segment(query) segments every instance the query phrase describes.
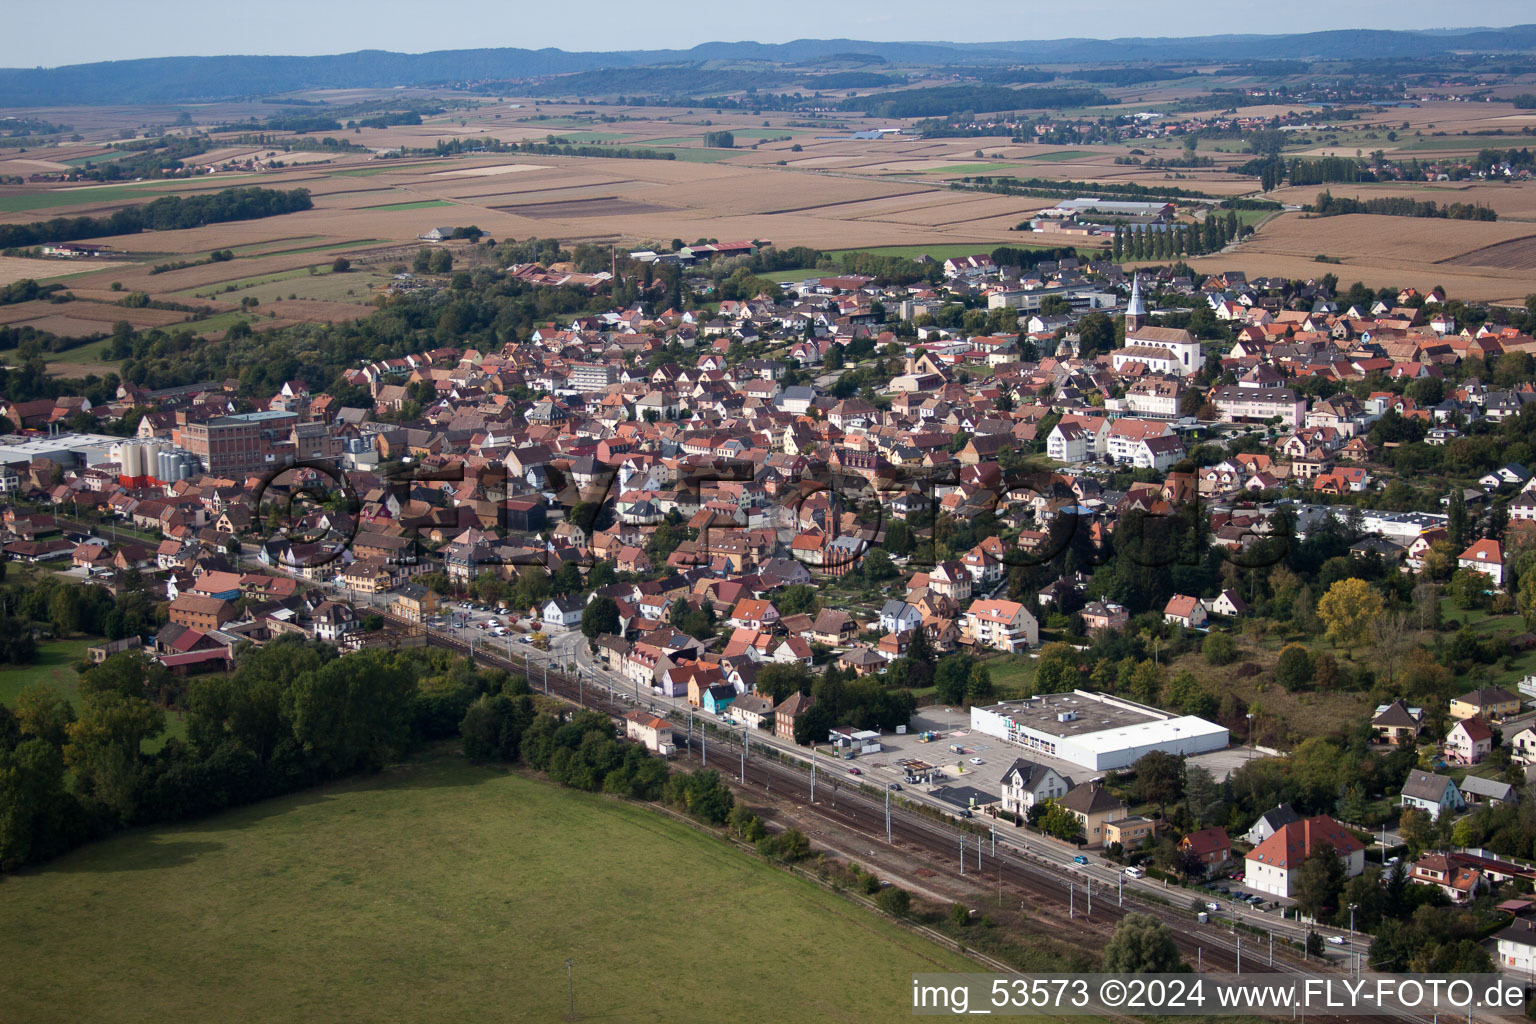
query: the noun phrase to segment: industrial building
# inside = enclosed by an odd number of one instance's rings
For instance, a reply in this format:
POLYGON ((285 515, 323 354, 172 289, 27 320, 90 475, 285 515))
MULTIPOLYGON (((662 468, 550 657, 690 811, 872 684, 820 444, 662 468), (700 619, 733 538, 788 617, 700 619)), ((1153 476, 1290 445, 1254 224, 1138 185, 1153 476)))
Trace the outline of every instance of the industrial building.
POLYGON ((1070 693, 1044 695, 971 709, 971 729, 1026 749, 1057 758, 1095 772, 1125 768, 1153 749, 1176 755, 1204 753, 1228 747, 1228 729, 1194 716, 1181 716, 1105 694, 1077 690, 1070 693))

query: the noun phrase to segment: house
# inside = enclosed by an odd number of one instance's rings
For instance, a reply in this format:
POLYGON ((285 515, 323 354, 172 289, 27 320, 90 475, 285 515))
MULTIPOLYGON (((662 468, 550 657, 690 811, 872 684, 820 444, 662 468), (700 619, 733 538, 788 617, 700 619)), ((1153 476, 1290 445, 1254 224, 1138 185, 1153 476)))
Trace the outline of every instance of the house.
POLYGON ((786 698, 774 708, 774 731, 777 738, 796 743, 795 734, 795 724, 814 704, 814 699, 808 695, 797 692, 786 698))
POLYGON ((169 622, 204 632, 218 629, 235 618, 233 606, 228 600, 185 593, 171 602, 169 610, 169 622))
POLYGON ((707 711, 716 715, 723 715, 728 707, 737 699, 738 695, 734 687, 723 683, 707 687, 702 696, 701 706, 707 711))
POLYGON ((1209 613, 1230 618, 1238 617, 1247 613, 1249 608, 1246 602, 1236 591, 1229 589, 1224 589, 1209 604, 1209 613))
POLYGON ((578 597, 559 596, 551 599, 541 609, 542 622, 547 630, 568 630, 580 624, 585 606, 584 602, 578 597))
POLYGON ((831 646, 837 646, 851 641, 858 633, 857 623, 847 612, 829 609, 824 609, 817 615, 812 627, 813 639, 817 642, 831 646))
POLYGON ((1104 828, 1104 844, 1118 844, 1124 850, 1137 850, 1154 839, 1156 827, 1154 820, 1139 815, 1135 815, 1106 822, 1104 828))
POLYGON ((441 597, 434 591, 419 584, 407 583, 396 590, 391 606, 393 614, 408 621, 419 624, 438 613, 442 606, 441 597))
POLYGON ((1232 853, 1231 841, 1225 829, 1219 826, 1202 829, 1188 834, 1178 842, 1179 848, 1193 855, 1206 867, 1207 873, 1213 873, 1231 859, 1232 853))
POLYGON ((100 664, 108 658, 120 653, 141 649, 143 645, 142 637, 134 635, 118 640, 110 641, 87 648, 87 654, 93 664, 100 664))
POLYGON ((1352 878, 1362 873, 1364 866, 1364 846, 1351 832, 1329 815, 1319 815, 1285 825, 1249 852, 1245 858, 1245 885, 1255 891, 1283 899, 1292 898, 1304 861, 1325 844, 1330 845, 1343 862, 1345 878, 1352 878))
POLYGON ((1513 760, 1526 765, 1536 762, 1536 728, 1526 727, 1514 735, 1508 742, 1513 760))
POLYGON ((914 630, 922 623, 923 614, 911 604, 893 599, 885 602, 881 609, 879 623, 880 631, 885 634, 898 634, 914 630))
POLYGON ((758 695, 749 693, 738 696, 731 704, 732 716, 750 729, 770 728, 775 706, 772 702, 758 695))
POLYGON ((641 743, 652 752, 664 755, 671 753, 675 746, 674 736, 671 724, 667 720, 640 709, 636 709, 624 715, 626 739, 641 743))
POLYGON ((1164 611, 1165 622, 1173 623, 1187 629, 1204 628, 1209 620, 1205 607, 1196 596, 1175 595, 1168 601, 1164 611))
POLYGON ((1110 602, 1094 601, 1084 606, 1081 612, 1084 629, 1090 633, 1096 630, 1120 631, 1129 623, 1128 610, 1121 605, 1110 602))
POLYGON ((1451 762, 1470 765, 1480 762, 1492 750, 1492 730, 1479 715, 1456 722, 1447 734, 1444 745, 1445 755, 1451 762))
POLYGON ((1018 757, 1002 776, 1002 808, 1005 813, 1024 815, 1040 801, 1063 798, 1071 788, 1071 780, 1061 775, 1052 768, 1018 757))
POLYGON ((1450 778, 1415 769, 1410 773, 1401 790, 1400 805, 1425 811, 1433 819, 1446 811, 1456 812, 1465 808, 1465 802, 1454 780, 1450 778))
POLYGON ((1473 898, 1478 890, 1487 886, 1488 882, 1481 871, 1473 867, 1453 863, 1452 859, 1443 853, 1428 853, 1421 857, 1411 866, 1407 878, 1413 883, 1438 886, 1455 903, 1464 903, 1473 898))
POLYGON ((1389 704, 1377 707, 1371 723, 1373 729, 1379 742, 1395 745, 1411 745, 1415 742, 1424 718, 1424 709, 1408 706, 1403 700, 1396 700, 1389 704))
POLYGON ((1495 588, 1500 588, 1504 585, 1505 574, 1504 557, 1502 547, 1499 541, 1489 538, 1484 538, 1476 541, 1458 556, 1458 568, 1471 569, 1486 574, 1495 588))
POLYGON ((1528 976, 1536 971, 1536 919, 1516 917, 1512 923, 1494 936, 1499 966, 1510 972, 1528 976))
POLYGON ((328 642, 337 643, 344 639, 346 635, 361 628, 356 614, 351 605, 333 601, 324 601, 311 612, 311 620, 317 637, 328 642))
POLYGON ((734 627, 750 629, 756 631, 770 628, 779 621, 779 613, 770 601, 750 598, 743 598, 736 605, 728 622, 734 627))
POLYGON ((1262 814, 1259 818, 1242 837, 1244 841, 1255 847, 1286 825, 1301 820, 1296 811, 1288 804, 1280 804, 1262 814))
POLYGON ((1452 718, 1461 719, 1479 716, 1490 722, 1496 722, 1519 713, 1521 708, 1521 697, 1500 687, 1484 687, 1450 700, 1448 712, 1452 718))
POLYGON ((1459 788, 1464 801, 1469 806, 1484 803, 1494 805, 1519 802, 1518 790, 1512 784, 1494 779, 1468 775, 1463 780, 1459 788))
POLYGON ((976 600, 966 612, 962 627, 963 642, 1008 652, 1039 645, 1038 621, 1024 604, 1003 600, 976 600))
POLYGON ((1128 816, 1128 806, 1103 786, 1102 780, 1096 779, 1075 787, 1058 801, 1059 806, 1073 814, 1082 825, 1087 847, 1100 847, 1106 844, 1104 829, 1109 822, 1119 820, 1128 816))

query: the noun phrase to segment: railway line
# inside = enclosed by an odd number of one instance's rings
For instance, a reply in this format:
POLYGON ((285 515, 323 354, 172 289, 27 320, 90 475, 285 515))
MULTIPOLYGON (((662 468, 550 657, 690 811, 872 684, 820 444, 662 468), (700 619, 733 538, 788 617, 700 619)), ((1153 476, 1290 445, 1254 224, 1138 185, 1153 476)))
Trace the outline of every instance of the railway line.
MULTIPOLYGON (((1187 916, 1173 907, 1145 899, 1104 885, 1096 889, 1089 912, 1088 880, 1065 873, 1063 866, 1026 852, 1008 852, 1006 838, 993 854, 989 836, 933 818, 892 800, 889 806, 889 844, 885 801, 832 772, 817 772, 815 784, 820 790, 812 800, 812 773, 775 755, 747 754, 733 734, 717 732, 706 736, 701 719, 698 739, 690 735, 682 760, 715 768, 744 796, 789 798, 804 811, 870 843, 872 851, 882 845, 922 857, 926 867, 952 883, 976 884, 980 900, 999 890, 1038 912, 1044 909, 1067 928, 1079 913, 1090 926, 1111 925, 1132 912, 1154 916, 1168 925, 1183 955, 1208 970, 1260 974, 1345 973, 1315 960, 1297 959, 1290 947, 1275 946, 1272 963, 1269 943, 1210 925, 1192 929, 1187 916)), ((552 669, 529 677, 530 684, 568 702, 620 718, 633 707, 617 699, 611 689, 552 669)), ((472 654, 477 661, 522 677, 525 665, 477 644, 472 654)), ((470 644, 430 628, 426 633, 428 644, 468 655, 470 644)), ((1416 1024, 1432 1024, 1431 1015, 1406 1013, 1391 1018, 1416 1024)), ((1310 1018, 1328 1024, 1347 1024, 1353 1017, 1323 1015, 1310 1018)), ((397 624, 420 630, 421 626, 386 615, 397 624)), ((665 708, 656 709, 661 717, 669 717, 665 708)))

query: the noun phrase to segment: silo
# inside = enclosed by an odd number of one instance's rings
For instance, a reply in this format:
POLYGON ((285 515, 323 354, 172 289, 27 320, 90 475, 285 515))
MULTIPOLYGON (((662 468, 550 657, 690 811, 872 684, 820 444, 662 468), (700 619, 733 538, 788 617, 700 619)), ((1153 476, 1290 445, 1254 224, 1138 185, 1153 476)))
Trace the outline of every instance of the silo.
POLYGON ((156 471, 154 475, 157 482, 164 483, 169 482, 176 479, 173 456, 170 451, 162 449, 156 452, 156 471))
POLYGON ((189 453, 181 453, 177 480, 190 480, 200 469, 200 463, 196 456, 189 453))
POLYGON ((120 479, 135 480, 145 475, 144 460, 144 450, 140 443, 136 441, 122 443, 120 461, 120 479))

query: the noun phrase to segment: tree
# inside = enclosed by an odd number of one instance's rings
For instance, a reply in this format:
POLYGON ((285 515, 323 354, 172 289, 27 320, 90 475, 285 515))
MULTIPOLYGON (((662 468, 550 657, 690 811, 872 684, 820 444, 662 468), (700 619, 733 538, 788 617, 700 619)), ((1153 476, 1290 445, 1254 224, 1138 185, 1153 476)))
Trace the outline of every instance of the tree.
POLYGON ((333 273, 345 273, 349 271, 351 267, 350 261, 345 256, 339 256, 334 259, 331 269, 333 273))
POLYGON ((1136 776, 1137 795, 1144 801, 1158 803, 1160 817, 1166 818, 1166 805, 1180 800, 1184 791, 1184 774, 1182 758, 1165 752, 1153 750, 1142 756, 1131 766, 1136 776))
POLYGON ((734 797, 728 788, 721 782, 719 774, 713 770, 703 769, 688 776, 683 790, 686 809, 691 814, 707 823, 718 826, 724 824, 734 804, 734 797))
POLYGON ((1202 643, 1202 654, 1207 663, 1214 666, 1220 666, 1229 664, 1237 659, 1237 651, 1236 644, 1229 633, 1219 630, 1210 633, 1202 643))
POLYGON ((1045 808, 1038 821, 1038 826, 1043 832, 1065 841, 1072 842, 1082 838, 1082 823, 1072 812, 1062 807, 1053 800, 1046 800, 1045 808))
POLYGON ((785 589, 778 597, 775 603, 781 616, 805 614, 814 616, 821 609, 815 589, 806 584, 796 584, 785 589))
POLYGON ((616 635, 619 631, 620 622, 618 604, 611 598, 601 595, 594 598, 584 608, 581 621, 581 632, 590 640, 602 635, 616 635))
POLYGON ((1033 695, 1068 692, 1078 685, 1077 653, 1068 643, 1054 642, 1044 646, 1041 652, 1033 684, 1033 695))
POLYGON ((1276 681, 1287 691, 1296 691, 1311 683, 1313 671, 1312 659, 1308 650, 1300 644, 1289 644, 1281 651, 1276 663, 1275 674, 1276 681))
POLYGON ((126 822, 131 819, 139 798, 139 781, 143 766, 141 755, 143 741, 159 735, 164 729, 164 712, 140 697, 127 696, 114 690, 82 694, 80 718, 67 727, 68 742, 63 749, 64 761, 74 774, 76 787, 86 799, 126 822))
POLYGON ((888 579, 897 575, 898 571, 889 556, 884 550, 877 548, 871 550, 864 555, 862 563, 862 572, 867 579, 874 581, 888 579))
POLYGON ((1318 614, 1325 624, 1329 638, 1338 646, 1353 647, 1364 639, 1384 607, 1381 595, 1364 579, 1354 577, 1335 581, 1318 603, 1318 614))
POLYGON ((754 683, 754 688, 777 704, 796 693, 809 692, 813 684, 812 672, 802 664, 779 664, 769 663, 761 666, 758 670, 754 683))
POLYGON ((971 670, 974 664, 974 659, 971 655, 957 653, 946 656, 937 662, 934 673, 935 697, 940 704, 963 704, 968 693, 971 670))
POLYGON ((1418 808, 1406 808, 1401 814, 1398 831, 1408 846, 1411 859, 1416 858, 1420 853, 1434 845, 1436 834, 1435 822, 1426 811, 1418 808))
POLYGON ((1177 972, 1181 966, 1181 958, 1172 933, 1166 924, 1148 915, 1133 913, 1123 917, 1105 948, 1102 969, 1106 973, 1120 974, 1177 972))
POLYGON ((1330 843, 1322 842, 1315 846, 1312 852, 1303 860, 1298 876, 1297 903, 1304 913, 1316 919, 1322 919, 1337 906, 1345 875, 1345 868, 1336 850, 1330 843))

